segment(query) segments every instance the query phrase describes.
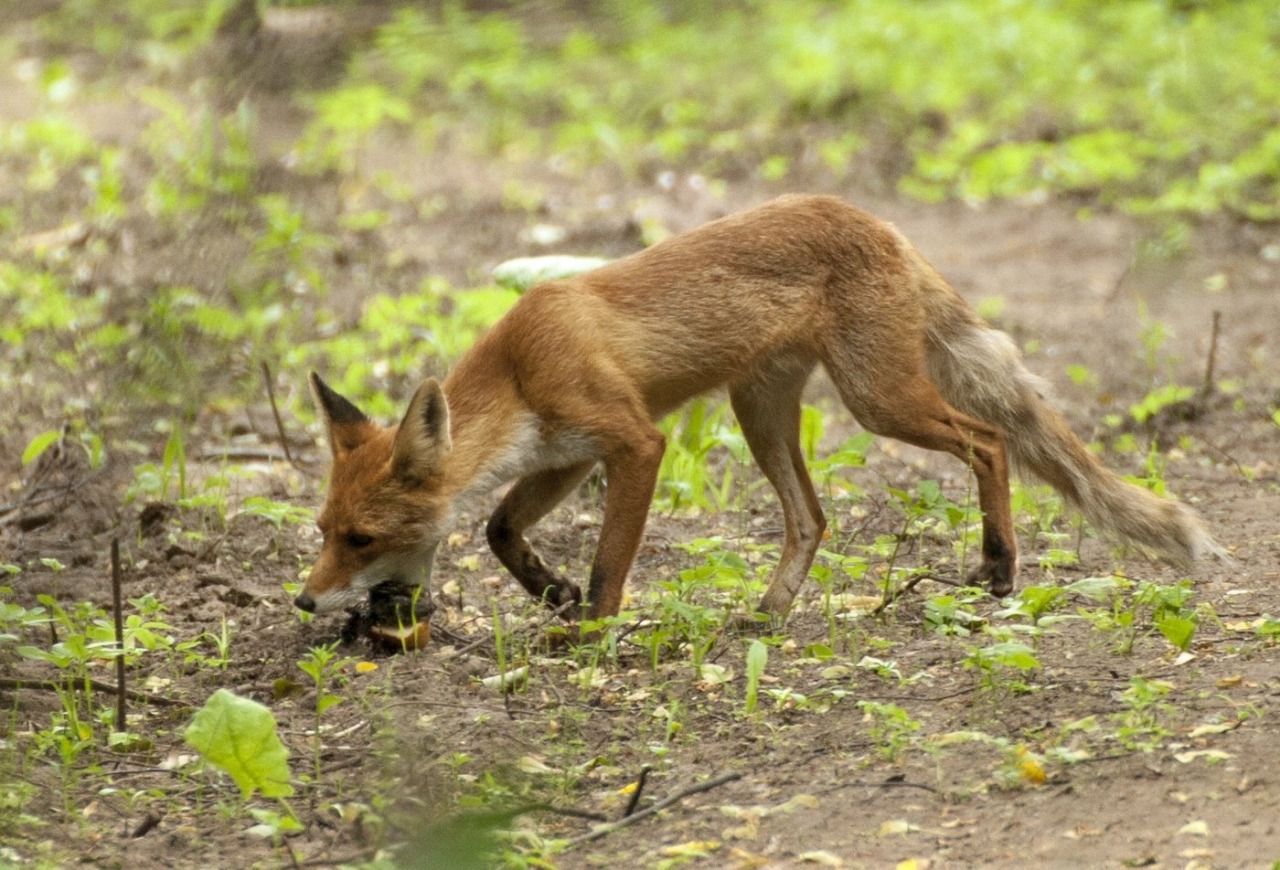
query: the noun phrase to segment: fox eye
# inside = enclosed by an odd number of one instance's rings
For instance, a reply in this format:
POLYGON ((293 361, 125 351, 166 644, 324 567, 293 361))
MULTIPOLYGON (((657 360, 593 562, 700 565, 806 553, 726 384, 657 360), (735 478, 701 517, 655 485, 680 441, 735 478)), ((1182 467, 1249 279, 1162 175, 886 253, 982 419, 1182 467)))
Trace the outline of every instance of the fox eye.
POLYGON ((346 543, 351 547, 357 549, 361 549, 369 546, 373 542, 373 538, 369 535, 355 532, 350 532, 345 537, 346 543))

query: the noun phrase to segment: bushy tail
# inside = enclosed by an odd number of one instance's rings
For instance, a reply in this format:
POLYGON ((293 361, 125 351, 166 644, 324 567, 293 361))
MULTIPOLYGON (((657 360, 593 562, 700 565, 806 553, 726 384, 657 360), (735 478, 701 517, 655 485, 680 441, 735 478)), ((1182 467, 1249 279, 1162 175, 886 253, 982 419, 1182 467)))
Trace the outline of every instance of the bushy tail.
POLYGON ((1017 473, 1029 474, 1053 487, 1099 531, 1181 566, 1205 557, 1224 559, 1226 555, 1194 513, 1185 506, 1127 482, 1105 467, 1069 428, 1065 420, 1045 401, 1046 383, 1026 370, 1014 343, 1007 335, 984 324, 955 296, 955 304, 940 304, 928 335, 928 372, 948 402, 959 410, 1004 429, 1010 458, 1017 473))

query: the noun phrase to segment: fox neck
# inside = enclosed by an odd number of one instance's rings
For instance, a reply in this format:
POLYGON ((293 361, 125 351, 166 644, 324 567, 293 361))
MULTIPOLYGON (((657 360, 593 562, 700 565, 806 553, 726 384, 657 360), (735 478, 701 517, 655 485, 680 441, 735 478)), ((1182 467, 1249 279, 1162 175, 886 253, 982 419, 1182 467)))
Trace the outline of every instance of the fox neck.
POLYGON ((447 493, 455 510, 460 509, 505 483, 538 471, 581 464, 598 456, 595 444, 585 435, 556 431, 522 402, 510 382, 488 383, 484 392, 476 389, 476 383, 456 384, 452 375, 443 386, 450 406, 452 447, 446 460, 443 491, 447 493))

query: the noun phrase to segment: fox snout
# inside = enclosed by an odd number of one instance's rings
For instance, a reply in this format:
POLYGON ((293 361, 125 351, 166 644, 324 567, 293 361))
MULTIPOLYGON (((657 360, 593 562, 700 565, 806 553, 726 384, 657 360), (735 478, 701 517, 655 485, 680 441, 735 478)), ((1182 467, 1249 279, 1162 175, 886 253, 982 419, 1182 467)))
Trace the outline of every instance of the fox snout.
POLYGON ((303 611, 310 613, 315 613, 316 609, 316 603, 314 599, 304 591, 294 599, 294 606, 303 611))

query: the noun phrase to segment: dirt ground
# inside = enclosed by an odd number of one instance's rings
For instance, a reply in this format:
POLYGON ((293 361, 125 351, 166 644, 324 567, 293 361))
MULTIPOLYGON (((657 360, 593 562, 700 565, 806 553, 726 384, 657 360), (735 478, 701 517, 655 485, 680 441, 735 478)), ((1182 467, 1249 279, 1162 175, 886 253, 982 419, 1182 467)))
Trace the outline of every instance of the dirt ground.
MULTIPOLYGON (((394 168, 420 199, 445 203, 428 218, 403 213, 351 245, 330 276, 335 308, 349 317, 372 289, 412 288, 431 273, 470 287, 503 258, 547 251, 529 239, 533 221, 563 228, 559 252, 614 255, 639 247, 639 225, 656 220, 674 232, 790 189, 839 193, 894 222, 970 300, 1003 299, 994 320, 1029 349, 1028 366, 1054 384, 1057 403, 1083 437, 1104 437, 1103 416, 1123 412, 1153 386, 1142 356, 1144 324, 1165 324, 1159 376, 1199 386, 1212 345, 1217 388, 1202 414, 1136 431, 1162 446, 1169 490, 1198 509, 1236 561, 1178 572, 1084 538, 1079 565, 1040 569, 1043 542, 1024 538, 1020 585, 1061 585, 1114 571, 1167 584, 1188 576, 1205 615, 1186 656, 1145 625, 1128 655, 1086 619, 1061 622, 1036 642, 1040 669, 993 688, 967 666, 964 639, 940 636, 924 623, 924 599, 949 590, 925 581, 884 617, 843 620, 833 659, 807 659, 805 650, 832 637, 817 584, 810 584, 770 657, 766 687, 793 689, 791 701, 770 695, 753 716, 742 713, 744 642, 726 634, 708 656, 738 676, 719 686, 673 655, 651 668, 647 651, 622 642, 616 659, 589 673, 582 655, 528 656, 528 684, 507 696, 481 682, 499 672, 489 600, 526 622, 532 612, 483 544, 484 509, 467 515, 437 564, 435 641, 419 654, 388 656, 356 641, 340 653, 377 664, 376 671, 343 670, 340 704, 325 713, 318 788, 302 783, 292 803, 307 827, 283 848, 249 835, 225 779, 216 791, 178 764, 191 711, 221 686, 271 706, 299 779, 311 776, 315 697, 296 664, 310 647, 338 639, 343 616, 301 623, 283 589, 315 555, 315 530, 236 515, 222 528, 173 505, 124 505, 121 494, 136 462, 157 461, 164 443, 139 435, 148 454, 117 457, 97 476, 72 460, 39 472, 69 488, 41 522, 0 527, 0 560, 25 566, 13 582, 17 602, 33 605, 37 593, 109 605, 108 541, 122 541, 126 596, 154 593, 181 638, 232 627, 226 669, 139 666, 129 677, 136 688, 186 705, 136 702, 134 729, 154 741, 150 753, 105 757, 69 779, 53 757, 14 772, 39 787, 27 810, 43 827, 1 829, 11 850, 0 865, 43 854, 103 867, 328 866, 372 858, 374 848, 418 836, 404 866, 450 866, 439 851, 450 812, 483 793, 509 792, 508 806, 546 805, 516 816, 517 842, 586 837, 597 823, 559 811, 570 808, 620 818, 627 785, 649 767, 638 808, 731 773, 737 776, 647 818, 548 858, 554 867, 638 866, 781 867, 1268 867, 1280 860, 1280 753, 1273 740, 1280 707, 1280 649, 1253 633, 1258 618, 1280 616, 1280 431, 1268 416, 1280 399, 1280 230, 1216 220, 1196 227, 1186 251, 1158 257, 1151 226, 1067 202, 926 205, 892 196, 870 168, 842 181, 819 175, 770 184, 746 175, 711 186, 681 170, 638 181, 497 164, 384 138, 369 147, 364 171, 394 168), (859 700, 898 705, 919 725, 901 751, 859 700), (542 193, 535 216, 503 207, 503 183, 515 174, 542 193), (1163 734, 1145 749, 1105 735, 1149 713, 1163 734), (1135 676, 1169 687, 1162 701, 1137 712, 1123 693, 1135 676), (1078 749, 1074 762, 1044 761, 1042 776, 1018 759, 1078 749), (893 661, 897 677, 858 666, 865 655, 893 661), (1097 380, 1077 386, 1065 374, 1069 365, 1086 365, 1097 380)), ((723 534, 731 547, 780 543, 777 502, 757 487, 743 512, 652 516, 630 584, 640 590, 697 562, 676 543, 723 534)), ((180 238, 151 237, 139 222, 136 241, 96 264, 100 275, 211 287, 239 249, 198 226, 180 238)), ((911 487, 927 476, 962 494, 964 470, 951 460, 879 442, 856 479, 867 491, 862 520, 843 519, 833 545, 849 549, 898 527, 883 486, 911 487)), ((291 417, 285 427, 306 444, 300 465, 252 460, 241 490, 316 508, 322 495, 325 444, 291 417)), ((540 525, 534 538, 550 561, 583 578, 600 517, 597 493, 584 489, 540 525)), ((270 447, 265 404, 244 411, 207 409, 187 450, 196 476, 223 466, 222 433, 247 413, 270 447)), ((42 407, 22 407, 3 441, 0 479, 12 500, 33 482, 18 458, 27 439, 62 422, 42 407)), ((57 696, 7 683, 0 690, 8 742, 46 720, 57 696)), ((105 138, 126 142, 142 110, 128 101, 86 114, 105 138)), ((322 204, 338 195, 323 180, 291 178, 275 154, 271 183, 322 204)), ((828 449, 857 430, 816 382, 810 398, 829 410, 828 449)), ((0 109, 12 121, 31 109, 13 79, 0 109)), ((298 119, 280 111, 264 141, 288 141, 298 119)), ((10 678, 46 679, 41 665, 14 659, 10 678)), ((1140 474, 1139 455, 1107 453, 1108 464, 1140 474)), ((278 371, 285 392, 303 390, 305 371, 278 371)), ((936 541, 907 556, 924 564, 950 549, 936 541)), ((24 204, 27 213, 57 225, 55 207, 24 204)), ((991 620, 1001 604, 986 599, 976 609, 991 620)), ((850 593, 875 595, 870 581, 850 593)))

